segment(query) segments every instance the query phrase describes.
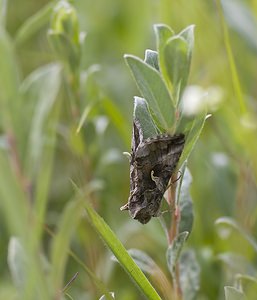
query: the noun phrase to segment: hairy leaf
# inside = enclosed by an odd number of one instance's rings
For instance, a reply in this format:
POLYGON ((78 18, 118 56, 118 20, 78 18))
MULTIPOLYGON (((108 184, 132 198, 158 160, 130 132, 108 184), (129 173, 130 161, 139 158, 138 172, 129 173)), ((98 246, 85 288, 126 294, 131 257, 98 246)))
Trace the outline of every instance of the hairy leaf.
POLYGON ((174 120, 174 107, 170 98, 169 93, 163 81, 159 72, 155 69, 140 59, 134 56, 129 55, 125 55, 125 59, 127 63, 131 70, 138 87, 142 95, 148 103, 151 113, 158 125, 167 130, 172 127, 174 120))

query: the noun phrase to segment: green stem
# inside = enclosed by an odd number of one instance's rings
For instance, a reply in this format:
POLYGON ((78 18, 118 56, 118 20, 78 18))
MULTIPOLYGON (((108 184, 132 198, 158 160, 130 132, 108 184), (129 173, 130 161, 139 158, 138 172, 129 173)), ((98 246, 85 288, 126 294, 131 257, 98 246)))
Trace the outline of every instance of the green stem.
MULTIPOLYGON (((179 224, 180 220, 180 215, 179 208, 176 204, 176 187, 177 173, 175 173, 171 178, 171 182, 170 186, 168 190, 168 197, 167 201, 169 205, 171 213, 171 221, 170 228, 168 232, 168 243, 170 246, 178 233, 179 224)), ((175 299, 182 299, 182 293, 180 283, 179 268, 179 264, 177 263, 175 267, 175 276, 173 279, 173 283, 175 295, 175 299)))

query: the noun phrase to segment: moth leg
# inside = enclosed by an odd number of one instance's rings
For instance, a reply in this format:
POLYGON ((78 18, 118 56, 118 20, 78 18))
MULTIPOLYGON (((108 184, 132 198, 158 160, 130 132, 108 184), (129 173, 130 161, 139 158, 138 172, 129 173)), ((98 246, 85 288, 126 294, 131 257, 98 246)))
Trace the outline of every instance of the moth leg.
POLYGON ((127 203, 121 207, 120 208, 121 211, 128 210, 129 210, 128 205, 128 203, 127 203))
MULTIPOLYGON (((127 203, 121 207, 120 208, 121 211, 128 210, 129 210, 129 202, 127 203)), ((129 196, 129 200, 127 201, 131 201, 130 200, 137 192, 138 191, 136 187, 130 194, 129 196)))
POLYGON ((173 184, 177 182, 177 181, 181 179, 182 175, 181 171, 178 171, 179 175, 171 184, 173 184))
POLYGON ((163 215, 167 213, 172 213, 176 210, 174 208, 172 209, 167 209, 163 211, 159 211, 157 217, 163 215))
POLYGON ((176 179, 169 184, 166 189, 167 190, 168 189, 175 183, 179 180, 181 179, 182 175, 180 171, 177 172, 180 173, 180 174, 177 179, 176 179))
POLYGON ((138 192, 138 188, 135 188, 131 193, 130 191, 129 200, 129 202, 131 198, 138 192))
POLYGON ((157 187, 160 191, 165 191, 165 188, 163 184, 163 179, 160 177, 154 176, 154 170, 152 170, 151 173, 151 178, 155 183, 157 187))

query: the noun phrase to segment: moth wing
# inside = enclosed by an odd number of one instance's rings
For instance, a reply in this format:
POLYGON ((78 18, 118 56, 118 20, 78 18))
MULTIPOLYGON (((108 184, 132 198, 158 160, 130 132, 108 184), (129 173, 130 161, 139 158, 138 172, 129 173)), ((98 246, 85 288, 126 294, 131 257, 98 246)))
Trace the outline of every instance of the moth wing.
POLYGON ((151 177, 151 181, 154 181, 160 191, 164 193, 168 184, 170 178, 176 167, 184 147, 185 140, 184 139, 184 135, 180 135, 174 136, 164 135, 166 136, 159 136, 145 141, 143 145, 137 149, 143 151, 137 151, 138 159, 144 169, 145 178, 151 177))
POLYGON ((181 135, 169 136, 171 135, 157 136, 153 138, 147 139, 140 143, 135 154, 135 159, 141 167, 146 167, 147 171, 155 170, 157 172, 161 172, 163 167, 170 169, 171 171, 174 170, 182 152, 184 147, 185 139, 183 134, 179 134, 181 135))

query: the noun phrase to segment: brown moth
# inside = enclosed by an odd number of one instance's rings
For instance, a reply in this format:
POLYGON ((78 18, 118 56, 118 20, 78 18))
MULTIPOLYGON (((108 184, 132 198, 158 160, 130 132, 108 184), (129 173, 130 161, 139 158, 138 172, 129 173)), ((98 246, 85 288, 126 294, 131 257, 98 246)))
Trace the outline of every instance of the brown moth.
POLYGON ((144 139, 141 127, 138 120, 134 120, 133 127, 132 148, 130 158, 130 195, 127 204, 121 207, 121 210, 128 210, 132 218, 137 220, 143 224, 146 224, 151 218, 159 215, 163 195, 165 192, 170 179, 176 167, 184 147, 185 139, 184 135, 180 134, 172 136, 168 134, 156 135, 155 137, 144 139))

